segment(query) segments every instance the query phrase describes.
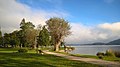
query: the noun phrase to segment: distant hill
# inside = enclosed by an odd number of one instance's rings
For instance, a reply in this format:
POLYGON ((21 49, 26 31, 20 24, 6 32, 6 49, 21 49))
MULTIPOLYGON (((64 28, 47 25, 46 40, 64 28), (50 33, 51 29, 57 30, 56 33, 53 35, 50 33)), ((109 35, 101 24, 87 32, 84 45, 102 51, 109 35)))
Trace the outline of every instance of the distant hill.
POLYGON ((91 44, 93 45, 105 45, 107 43, 103 43, 100 42, 96 43, 91 44))
POLYGON ((116 39, 116 40, 111 41, 107 43, 97 42, 96 43, 88 44, 89 45, 120 45, 120 39, 116 39))
POLYGON ((118 40, 114 40, 108 43, 105 44, 107 45, 120 45, 120 39, 116 39, 118 40))
POLYGON ((116 40, 111 41, 107 43, 98 42, 90 44, 67 44, 67 46, 74 46, 87 45, 120 45, 120 39, 116 39, 116 40))

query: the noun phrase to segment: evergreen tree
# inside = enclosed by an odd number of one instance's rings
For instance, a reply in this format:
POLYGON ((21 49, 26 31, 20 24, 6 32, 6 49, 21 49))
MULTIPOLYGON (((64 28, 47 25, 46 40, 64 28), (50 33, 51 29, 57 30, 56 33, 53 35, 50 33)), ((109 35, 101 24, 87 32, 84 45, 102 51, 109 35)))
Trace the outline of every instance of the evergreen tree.
POLYGON ((49 32, 46 28, 46 26, 43 26, 42 30, 39 32, 38 40, 37 41, 40 46, 49 46, 50 44, 50 37, 49 32))
POLYGON ((19 37, 21 41, 22 46, 24 47, 31 46, 35 46, 32 48, 36 48, 36 41, 35 43, 36 39, 36 30, 34 28, 35 26, 31 23, 33 22, 26 22, 24 18, 23 19, 20 24, 21 31, 19 33, 20 37, 19 37))

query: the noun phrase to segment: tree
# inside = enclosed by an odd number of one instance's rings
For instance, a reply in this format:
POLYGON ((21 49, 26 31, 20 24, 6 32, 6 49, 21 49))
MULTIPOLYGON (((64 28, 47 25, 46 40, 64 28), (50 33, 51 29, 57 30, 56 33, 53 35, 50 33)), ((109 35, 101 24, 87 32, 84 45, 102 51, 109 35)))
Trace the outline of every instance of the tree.
POLYGON ((28 46, 32 46, 32 48, 36 49, 36 34, 37 34, 35 29, 28 29, 26 32, 26 41, 28 45, 28 46))
POLYGON ((0 43, 1 47, 3 44, 3 40, 1 28, 0 29, 0 43))
POLYGON ((19 38, 20 44, 19 43, 20 48, 22 48, 25 42, 24 34, 22 30, 19 30, 17 34, 18 38, 19 38))
POLYGON ((26 22, 24 18, 23 18, 20 24, 20 28, 25 31, 25 30, 30 29, 34 29, 35 25, 32 24, 32 22, 26 22))
POLYGON ((5 32, 3 39, 4 37, 4 47, 8 47, 8 44, 10 44, 10 34, 6 33, 5 32))
POLYGON ((34 28, 35 26, 31 23, 33 22, 26 22, 24 18, 23 18, 20 24, 21 32, 20 33, 21 37, 19 38, 21 38, 22 46, 26 47, 27 46, 32 46, 30 45, 35 46, 32 48, 36 48, 36 41, 35 43, 36 39, 36 30, 34 28))
POLYGON ((55 18, 51 18, 47 21, 46 22, 46 23, 48 27, 48 29, 50 32, 51 37, 53 41, 52 41, 54 45, 54 51, 59 51, 59 48, 61 43, 63 39, 71 33, 70 30, 70 26, 68 22, 68 21, 65 20, 60 18, 54 17, 55 18))
POLYGON ((11 47, 15 47, 19 45, 20 43, 19 37, 18 36, 18 32, 20 31, 15 30, 17 31, 13 31, 12 33, 5 33, 4 36, 4 46, 7 47, 9 45, 11 45, 11 47))
POLYGON ((1 28, 0 26, 0 37, 2 37, 2 33, 1 28))
POLYGON ((10 33, 10 42, 9 42, 12 47, 17 47, 20 43, 19 37, 18 36, 18 32, 20 31, 15 30, 17 31, 12 31, 14 32, 10 33))
POLYGON ((42 31, 41 29, 39 33, 38 40, 37 41, 40 46, 49 46, 50 44, 50 37, 49 32, 46 28, 46 26, 43 26, 42 31))

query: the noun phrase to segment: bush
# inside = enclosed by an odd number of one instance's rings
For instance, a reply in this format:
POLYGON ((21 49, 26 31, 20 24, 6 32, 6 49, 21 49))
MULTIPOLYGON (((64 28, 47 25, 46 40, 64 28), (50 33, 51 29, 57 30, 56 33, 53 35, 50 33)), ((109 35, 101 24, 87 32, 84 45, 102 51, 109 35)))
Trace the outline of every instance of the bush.
POLYGON ((75 48, 70 46, 71 47, 65 47, 70 51, 76 50, 75 49, 75 48))
POLYGON ((99 56, 100 55, 104 56, 105 54, 101 52, 99 52, 95 55, 99 56))
POLYGON ((21 53, 27 53, 29 51, 26 49, 19 49, 18 52, 21 53))
POLYGON ((114 51, 114 53, 116 57, 120 57, 120 51, 114 51))
POLYGON ((96 55, 101 59, 103 59, 103 57, 105 54, 101 52, 98 52, 96 55))
POLYGON ((109 56, 115 57, 115 55, 113 51, 114 50, 106 50, 106 54, 104 55, 109 56))

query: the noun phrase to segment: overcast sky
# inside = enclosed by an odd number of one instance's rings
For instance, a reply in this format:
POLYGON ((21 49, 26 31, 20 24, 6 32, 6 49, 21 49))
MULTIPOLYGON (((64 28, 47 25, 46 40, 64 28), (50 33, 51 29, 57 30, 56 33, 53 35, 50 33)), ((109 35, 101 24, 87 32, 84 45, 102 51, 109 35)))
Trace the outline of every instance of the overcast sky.
POLYGON ((120 38, 120 0, 0 0, 0 25, 3 33, 7 32, 8 33, 9 33, 15 30, 19 30, 19 25, 23 17, 24 19, 25 17, 26 21, 31 21, 33 24, 37 26, 39 24, 45 25, 45 21, 51 17, 59 17, 69 21, 72 28, 71 27, 72 34, 65 39, 66 43, 68 43, 73 44, 73 43, 77 44, 81 44, 99 42, 107 42, 120 38))

